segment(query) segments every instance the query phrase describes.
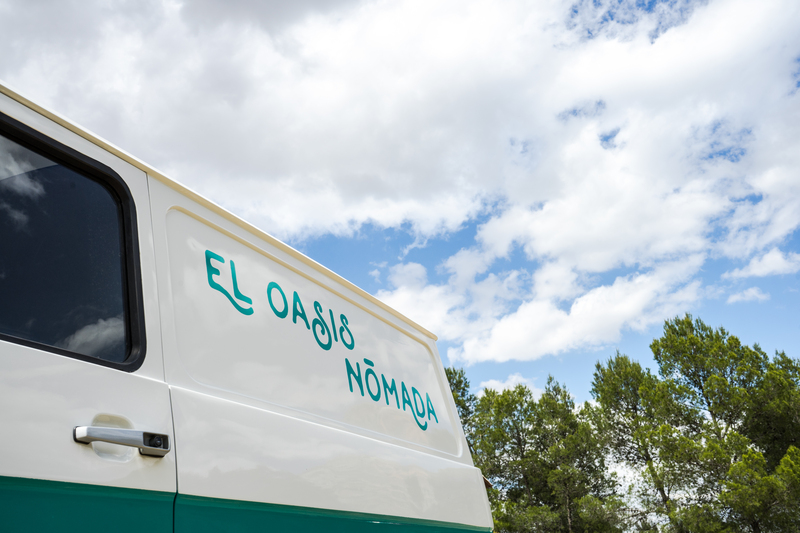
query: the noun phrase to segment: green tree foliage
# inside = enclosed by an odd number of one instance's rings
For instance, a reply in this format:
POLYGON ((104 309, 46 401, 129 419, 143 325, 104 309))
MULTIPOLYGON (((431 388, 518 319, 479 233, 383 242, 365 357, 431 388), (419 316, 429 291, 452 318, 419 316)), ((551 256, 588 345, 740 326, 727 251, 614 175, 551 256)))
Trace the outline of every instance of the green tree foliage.
POLYGON ((593 531, 620 531, 615 516, 608 516, 608 508, 598 513, 598 506, 611 498, 616 484, 606 467, 604 444, 591 422, 597 415, 590 405, 578 410, 567 390, 551 378, 540 398, 536 399, 529 388, 523 385, 501 392, 486 390, 476 404, 473 423, 476 464, 494 484, 490 497, 495 518, 496 531, 524 531, 581 532, 591 525, 593 531))
POLYGON ((780 352, 772 361, 757 345, 748 348, 722 328, 714 329, 688 315, 665 322, 663 336, 650 345, 659 369, 657 377, 620 353, 596 367, 592 391, 605 419, 614 458, 640 475, 636 496, 640 511, 664 531, 689 532, 792 531, 796 525, 800 501, 793 489, 800 481, 795 468, 798 442, 798 364, 780 352))
POLYGON ((676 497, 688 488, 698 473, 684 467, 685 454, 692 451, 692 444, 679 432, 673 431, 673 422, 680 425, 686 418, 686 413, 678 406, 665 401, 668 395, 655 376, 627 357, 618 353, 604 365, 597 364, 592 391, 600 406, 605 422, 602 427, 610 444, 609 448, 613 458, 632 469, 640 475, 642 488, 637 495, 643 510, 642 515, 645 520, 653 515, 664 517, 676 525, 675 529, 680 531, 675 513, 678 508, 676 497), (685 445, 686 450, 681 450, 681 444, 685 445))
POLYGON ((473 417, 475 406, 477 399, 470 391, 470 384, 463 368, 457 369, 453 367, 446 367, 445 370, 451 391, 465 434, 469 448, 471 453, 474 453, 472 442, 473 428, 473 417))
POLYGON ((489 492, 497 532, 608 532, 641 531, 687 533, 800 532, 800 362, 780 352, 770 359, 758 345, 748 346, 722 328, 713 328, 688 315, 665 321, 663 335, 650 344, 658 368, 655 374, 620 352, 596 367, 592 388, 595 404, 576 405, 566 389, 551 378, 539 399, 523 384, 506 391, 485 390, 480 398, 473 395, 463 369, 446 369, 475 463, 493 484, 489 492), (614 471, 624 471, 628 489, 621 494, 614 471))
POLYGON ((758 385, 751 393, 744 419, 743 431, 763 453, 769 470, 776 468, 791 445, 800 446, 800 379, 800 362, 792 359, 780 352, 767 364, 765 373, 759 377, 758 385))

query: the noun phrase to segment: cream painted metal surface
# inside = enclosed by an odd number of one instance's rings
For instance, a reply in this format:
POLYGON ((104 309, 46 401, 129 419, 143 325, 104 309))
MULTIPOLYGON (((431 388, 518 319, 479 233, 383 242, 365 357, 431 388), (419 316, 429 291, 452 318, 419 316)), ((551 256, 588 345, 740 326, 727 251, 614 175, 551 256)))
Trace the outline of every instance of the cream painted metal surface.
POLYGON ((190 211, 173 208, 166 213, 166 230, 169 252, 170 279, 177 353, 189 376, 202 385, 303 412, 304 416, 327 419, 441 451, 454 456, 461 451, 431 349, 423 342, 360 308, 351 297, 337 295, 301 270, 297 273, 193 216, 190 211), (247 300, 236 298, 237 292, 247 300))
POLYGON ((470 465, 305 420, 186 389, 175 387, 172 392, 179 461, 179 485, 181 493, 211 497, 434 520, 492 528, 491 517, 481 473, 470 465))
POLYGON ((169 391, 165 383, 23 346, 0 341, 0 410, 0 423, 4 429, 4 436, 0 441, 0 475, 160 491, 176 491, 176 469, 174 453, 161 458, 143 456, 134 448, 102 443, 86 445, 74 442, 72 433, 75 426, 87 425, 134 429, 158 428, 159 432, 172 434, 169 391))
MULTIPOLYGON (((320 271, 157 181, 150 184, 158 263, 167 379, 172 387, 180 492, 187 494, 435 520, 487 527, 492 523, 481 474, 472 465, 432 338, 320 271), (352 351, 340 339, 324 350, 300 317, 292 321, 295 291, 309 320, 325 318, 330 330, 332 309, 337 328, 341 327, 340 315, 345 315, 354 343, 352 351), (404 383, 413 407, 392 395, 388 406, 381 376, 394 381, 399 396, 404 383), (360 372, 365 395, 347 369, 347 361, 356 373, 360 372), (206 261, 206 250, 225 261, 211 259, 211 271, 206 261), (280 285, 286 304, 275 287, 266 295, 270 282, 280 285), (234 300, 209 283, 209 274, 234 300), (375 376, 365 383, 367 367, 375 370, 375 376), (436 416, 428 416, 428 398, 436 416), (382 388, 376 399, 378 379, 382 388)), ((323 345, 328 341, 318 323, 316 331, 323 345)))
POLYGON ((176 491, 176 469, 174 453, 162 458, 144 457, 131 448, 101 443, 83 445, 72 441, 73 427, 86 425, 151 430, 173 436, 169 392, 164 376, 160 339, 161 334, 147 184, 145 173, 71 131, 0 93, 0 111, 44 134, 112 168, 125 180, 136 204, 147 343, 147 354, 143 365, 132 374, 8 342, 0 341, 0 427, 20 438, 0 438, 0 476, 32 478, 161 491, 176 491))

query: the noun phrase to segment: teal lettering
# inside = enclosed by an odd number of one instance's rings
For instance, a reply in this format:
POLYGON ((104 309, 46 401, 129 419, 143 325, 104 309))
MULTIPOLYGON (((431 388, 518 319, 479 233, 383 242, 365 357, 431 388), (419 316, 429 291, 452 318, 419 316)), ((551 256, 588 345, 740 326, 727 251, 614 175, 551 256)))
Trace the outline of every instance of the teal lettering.
MULTIPOLYGON (((207 277, 209 286, 225 295, 235 308, 241 313, 245 315, 252 315, 254 311, 252 307, 246 308, 239 305, 223 286, 214 280, 213 277, 221 272, 210 263, 212 259, 224 264, 224 258, 206 249, 205 255, 207 271, 207 277)), ((239 292, 235 274, 235 267, 232 260, 231 262, 232 274, 234 282, 234 294, 243 301, 252 305, 252 300, 243 295, 239 292)))
POLYGON ((415 387, 412 387, 412 392, 414 403, 415 409, 415 413, 422 419, 425 415, 425 406, 424 401, 421 395, 415 387), (417 397, 421 405, 421 413, 417 406, 417 397))
POLYGON ((413 408, 410 397, 407 389, 404 383, 401 380, 401 391, 403 407, 403 411, 407 410, 406 409, 406 405, 412 408, 411 410, 413 414, 413 408))
POLYGON ((354 350, 354 338, 348 327, 348 322, 347 318, 344 314, 340 314, 340 321, 342 325, 339 329, 339 335, 342 339, 342 343, 350 350, 354 350), (347 331, 348 336, 350 337, 350 343, 346 342, 344 338, 344 331, 347 331))
POLYGON ((244 295, 239 291, 236 273, 235 265, 233 259, 230 262, 231 267, 234 295, 236 298, 249 304, 252 305, 252 300, 248 297, 244 295))
POLYGON ((375 402, 379 402, 383 393, 387 406, 390 406, 390 396, 394 396, 397 408, 400 409, 400 400, 402 396, 402 408, 404 412, 409 408, 416 424, 422 431, 426 431, 428 427, 428 421, 433 417, 438 425, 438 418, 435 412, 430 396, 426 392, 424 400, 422 395, 415 387, 411 387, 411 396, 405 383, 401 380, 399 392, 395 379, 391 378, 391 385, 384 374, 380 374, 380 381, 374 369, 375 363, 371 360, 364 357, 365 368, 362 381, 361 367, 357 361, 355 371, 349 360, 345 358, 348 381, 351 393, 354 392, 353 381, 354 377, 363 398, 365 388, 370 398, 375 402), (375 386, 373 391, 372 380, 375 386), (427 421, 425 420, 427 410, 427 421))
POLYGON ((434 408, 428 393, 426 393, 426 397, 428 414, 428 419, 429 421, 432 414, 434 418, 435 419, 437 424, 438 424, 438 418, 434 410, 434 408))
POLYGON ((365 376, 364 379, 367 391, 372 399, 375 401, 379 401, 381 396, 381 388, 380 383, 376 374, 372 368, 368 368, 365 372, 365 376), (377 391, 374 395, 370 387, 370 383, 369 379, 370 375, 374 378, 377 391))
POLYGON ((384 376, 382 373, 382 380, 384 393, 387 406, 389 405, 389 398, 390 394, 394 395, 396 400, 397 408, 400 409, 400 401, 395 382, 396 381, 392 378, 390 387, 384 376))
POLYGON ((293 323, 297 324, 297 318, 300 317, 303 321, 308 329, 310 329, 309 323, 301 301, 298 294, 295 290, 293 296, 293 323))
POLYGON ((332 343, 332 339, 330 331, 322 316, 322 308, 320 303, 316 301, 314 303, 314 308, 318 318, 315 318, 312 323, 313 324, 312 331, 317 342, 320 347, 325 350, 330 350, 332 343), (321 342, 320 337, 317 333, 317 328, 320 328, 320 335, 324 334, 323 336, 327 338, 327 342, 325 343, 321 342))
POLYGON ((284 293, 279 285, 275 282, 270 282, 267 288, 267 293, 269 304, 276 316, 282 319, 286 317, 288 313, 288 303, 284 293), (279 312, 273 302, 272 297, 272 290, 277 289, 282 298, 283 304, 283 310, 279 312))
POLYGON ((424 426, 420 423, 418 418, 424 418, 425 412, 425 405, 421 395, 416 388, 412 387, 412 394, 414 399, 414 403, 415 409, 412 409, 412 413, 414 416, 415 421, 420 428, 424 431, 427 429, 427 422, 424 423, 424 426), (421 414, 416 408, 418 396, 420 402, 422 405, 422 410, 421 414))
POLYGON ((333 334, 334 341, 338 342, 338 338, 336 330, 336 326, 332 309, 329 310, 329 311, 331 322, 331 330, 333 334))
POLYGON ((356 365, 357 374, 353 369, 347 357, 345 360, 349 386, 350 386, 350 391, 353 392, 353 386, 351 376, 355 378, 360 391, 362 396, 364 396, 363 386, 360 368, 358 361, 356 365))

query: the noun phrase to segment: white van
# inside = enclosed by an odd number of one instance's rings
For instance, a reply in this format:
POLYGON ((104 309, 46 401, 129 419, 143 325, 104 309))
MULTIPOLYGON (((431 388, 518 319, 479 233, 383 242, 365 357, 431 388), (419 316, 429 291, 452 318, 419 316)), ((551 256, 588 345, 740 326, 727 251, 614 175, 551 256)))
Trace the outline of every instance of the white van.
POLYGON ((473 465, 436 348, 435 336, 336 274, 88 132, 0 84, 0 531, 228 532, 251 531, 492 531, 492 519, 481 473, 473 465))

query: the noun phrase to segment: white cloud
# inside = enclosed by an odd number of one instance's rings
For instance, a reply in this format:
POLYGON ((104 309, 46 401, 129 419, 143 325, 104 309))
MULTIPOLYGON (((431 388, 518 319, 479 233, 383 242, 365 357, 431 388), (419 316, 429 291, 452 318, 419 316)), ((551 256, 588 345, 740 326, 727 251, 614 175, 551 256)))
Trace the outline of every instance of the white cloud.
MULTIPOLYGON (((614 8, 627 24, 604 24, 595 5, 579 2, 579 16, 573 18, 570 2, 506 3, 500 9, 494 2, 341 2, 329 7, 303 1, 290 10, 273 3, 236 2, 222 11, 205 1, 179 2, 152 0, 148 3, 122 2, 113 9, 88 2, 70 6, 8 4, 18 16, 5 18, 4 35, 16 51, 0 60, 1 76, 252 220, 285 238, 329 232, 347 236, 364 221, 392 227, 406 222, 425 236, 453 230, 483 208, 484 201, 503 196, 522 209, 545 202, 542 219, 568 205, 579 210, 599 192, 594 210, 609 207, 609 218, 599 217, 594 231, 610 238, 636 217, 624 215, 629 207, 662 209, 683 201, 682 188, 702 185, 717 210, 725 210, 726 191, 718 189, 719 168, 707 176, 693 175, 682 151, 702 158, 725 149, 740 150, 738 133, 753 126, 752 102, 757 94, 771 124, 783 119, 775 114, 786 94, 774 94, 780 81, 790 90, 791 46, 773 50, 790 37, 792 5, 765 1, 755 11, 747 1, 717 1, 705 7, 690 1, 644 13, 629 1, 614 8), (604 150, 599 136, 614 129, 619 150, 604 150), (650 202, 636 203, 638 192, 653 186, 650 202), (724 132, 711 126, 732 116, 724 132), (743 84, 739 79, 743 63, 751 70, 743 84), (587 28, 599 37, 586 40, 587 28)), ((700 212, 688 207, 684 233, 714 214, 699 206, 700 212)), ((557 252, 560 247, 535 233, 532 247, 557 252)), ((768 167, 780 168, 788 153, 764 160, 768 167)), ((729 161, 719 158, 705 165, 725 167, 729 161)))
POLYGON ((747 266, 741 269, 737 269, 723 274, 722 278, 735 278, 760 277, 783 274, 792 274, 800 271, 800 254, 796 253, 783 254, 778 248, 774 248, 762 256, 752 258, 747 266))
MULTIPOLYGON (((665 263, 649 272, 618 276, 612 284, 578 288, 580 295, 569 299, 570 305, 565 308, 558 305, 558 299, 525 296, 527 283, 517 271, 507 272, 502 276, 491 274, 484 279, 467 284, 454 275, 444 284, 422 284, 424 277, 417 265, 399 268, 399 272, 413 272, 412 276, 394 277, 395 289, 378 292, 378 297, 407 315, 435 331, 445 340, 456 343, 457 347, 447 350, 450 361, 462 361, 469 364, 484 361, 533 360, 542 356, 585 347, 601 347, 618 341, 624 329, 642 330, 668 317, 682 313, 702 296, 700 282, 692 279, 702 265, 703 257, 695 254, 677 262, 665 263)), ((536 293, 537 279, 531 280, 536 293)))
POLYGON ((480 390, 476 396, 481 397, 486 389, 491 389, 500 392, 506 390, 515 388, 518 385, 524 385, 530 389, 533 394, 534 398, 538 398, 543 393, 542 389, 536 388, 533 384, 533 379, 523 377, 520 373, 515 373, 509 375, 505 381, 493 380, 495 379, 481 382, 479 386, 480 390))
POLYGON ((738 302, 755 301, 765 301, 770 299, 770 295, 761 291, 758 287, 751 287, 741 292, 730 295, 726 302, 730 304, 738 302))
POLYGON ((399 264, 392 267, 388 277, 390 283, 396 287, 408 287, 414 289, 422 288, 426 285, 427 279, 427 272, 423 265, 416 263, 409 263, 405 264, 399 264))
POLYGON ((725 275, 732 278, 799 271, 798 255, 775 249, 800 227, 800 123, 798 3, 790 0, 729 0, 657 2, 649 13, 636 2, 445 0, 433 3, 416 0, 279 3, 238 0, 222 9, 208 1, 19 2, 0 5, 0 26, 8 52, 0 56, 0 75, 38 101, 82 123, 280 238, 303 239, 322 234, 353 235, 364 223, 410 230, 415 240, 403 253, 435 236, 446 236, 480 217, 476 240, 437 264, 400 263, 387 271, 388 288, 377 295, 452 343, 451 357, 468 362, 530 358, 616 342, 624 331, 641 329, 688 309, 703 297, 702 268, 709 258, 751 262, 725 275), (431 283, 427 274, 438 266, 448 280, 431 283))
POLYGON ((378 283, 380 283, 381 271, 378 269, 374 269, 370 271, 369 270, 369 275, 378 283))
POLYGON ((472 363, 482 361, 532 360, 547 354, 558 353, 577 348, 603 346, 618 341, 623 329, 641 330, 668 317, 679 313, 698 298, 699 283, 689 281, 700 261, 695 261, 694 265, 673 264, 664 266, 650 273, 618 277, 613 284, 594 287, 572 301, 568 309, 564 310, 549 300, 532 299, 523 303, 516 311, 501 317, 483 335, 474 335, 464 341, 462 347, 450 350, 447 357, 472 363))

